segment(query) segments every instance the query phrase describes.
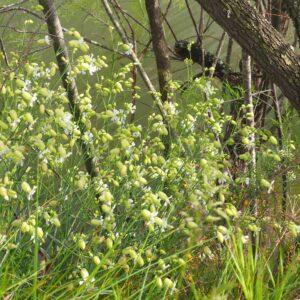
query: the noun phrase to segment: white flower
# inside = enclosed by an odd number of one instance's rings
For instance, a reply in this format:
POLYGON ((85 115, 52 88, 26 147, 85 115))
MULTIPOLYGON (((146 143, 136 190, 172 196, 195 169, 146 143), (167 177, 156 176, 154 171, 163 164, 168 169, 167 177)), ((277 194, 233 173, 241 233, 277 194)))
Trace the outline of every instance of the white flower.
POLYGON ((96 68, 96 66, 91 64, 89 67, 89 71, 90 75, 92 75, 98 71, 99 70, 97 66, 96 68))
POLYGON ((46 44, 49 45, 50 45, 50 39, 49 35, 45 35, 44 39, 46 44))
POLYGON ((129 43, 126 45, 130 48, 125 52, 124 53, 124 54, 129 56, 130 55, 131 55, 133 47, 133 44, 129 43))
POLYGON ((83 136, 83 140, 89 143, 92 143, 94 137, 92 133, 90 132, 88 132, 86 131, 83 136))
POLYGON ((32 96, 30 101, 29 104, 30 107, 33 107, 34 104, 37 100, 37 95, 35 92, 32 96))

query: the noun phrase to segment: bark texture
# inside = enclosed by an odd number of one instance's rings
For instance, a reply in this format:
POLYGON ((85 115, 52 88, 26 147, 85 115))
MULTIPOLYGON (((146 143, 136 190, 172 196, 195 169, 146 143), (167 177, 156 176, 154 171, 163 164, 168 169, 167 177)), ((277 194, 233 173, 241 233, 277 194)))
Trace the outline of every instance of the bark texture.
POLYGON ((156 60, 157 67, 159 80, 160 90, 162 96, 162 100, 165 101, 167 100, 167 86, 168 82, 171 78, 170 63, 168 46, 165 37, 163 27, 163 18, 160 7, 159 0, 146 0, 145 2, 150 26, 153 48, 156 60))
MULTIPOLYGON (((75 121, 79 127, 82 135, 86 130, 85 125, 81 121, 81 112, 77 103, 78 99, 78 92, 75 80, 69 76, 71 69, 70 70, 68 51, 65 43, 63 31, 53 0, 39 0, 39 4, 43 7, 43 11, 47 25, 49 34, 52 39, 57 62, 61 76, 62 83, 67 93, 69 104, 70 109, 73 114, 75 121)), ((97 176, 97 173, 90 152, 91 152, 89 147, 81 138, 79 141, 84 157, 85 164, 87 171, 91 177, 97 176)))
POLYGON ((220 26, 224 28, 256 62, 272 79, 281 89, 285 96, 289 99, 292 106, 300 113, 300 57, 294 51, 290 45, 286 43, 281 34, 262 16, 245 0, 196 0, 220 26))

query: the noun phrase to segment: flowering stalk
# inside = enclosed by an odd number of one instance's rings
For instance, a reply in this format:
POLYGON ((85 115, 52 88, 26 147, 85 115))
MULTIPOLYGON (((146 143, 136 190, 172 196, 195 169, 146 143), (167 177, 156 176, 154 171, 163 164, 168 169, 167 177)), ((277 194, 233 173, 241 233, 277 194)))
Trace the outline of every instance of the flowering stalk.
MULTIPOLYGON (((253 98, 251 89, 252 89, 251 63, 251 57, 243 51, 243 71, 245 90, 245 104, 248 110, 248 114, 246 114, 247 118, 248 124, 252 131, 249 138, 250 142, 248 148, 251 155, 251 165, 252 173, 253 187, 256 188, 256 159, 255 136, 255 125, 253 105, 253 98)), ((258 211, 258 206, 255 199, 252 207, 255 215, 257 215, 258 211)))

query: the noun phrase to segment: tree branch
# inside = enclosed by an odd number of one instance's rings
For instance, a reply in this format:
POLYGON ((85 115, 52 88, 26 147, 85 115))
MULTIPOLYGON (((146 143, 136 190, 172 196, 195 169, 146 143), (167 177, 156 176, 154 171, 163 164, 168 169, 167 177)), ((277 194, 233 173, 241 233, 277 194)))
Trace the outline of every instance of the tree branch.
POLYGON ((195 0, 214 18, 217 23, 226 30, 257 63, 264 71, 272 76, 274 81, 281 89, 285 96, 289 98, 291 105, 300 113, 300 58, 294 51, 290 45, 286 43, 281 34, 271 26, 269 22, 262 16, 245 0, 241 0, 237 1, 233 0, 195 0))

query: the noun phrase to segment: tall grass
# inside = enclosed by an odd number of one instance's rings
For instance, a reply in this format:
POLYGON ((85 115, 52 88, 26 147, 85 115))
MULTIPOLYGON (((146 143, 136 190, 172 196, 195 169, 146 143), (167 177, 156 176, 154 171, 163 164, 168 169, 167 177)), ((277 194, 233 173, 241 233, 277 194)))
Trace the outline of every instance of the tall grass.
MULTIPOLYGON (((246 167, 242 170, 234 170, 226 151, 230 141, 220 143, 225 125, 232 121, 234 127, 233 138, 239 135, 246 145, 249 129, 240 119, 235 125, 230 115, 224 114, 224 99, 209 79, 203 78, 190 83, 186 90, 182 91, 178 82, 170 83, 174 102, 166 102, 164 106, 165 114, 173 131, 170 150, 166 156, 164 141, 169 132, 161 116, 155 111, 144 118, 142 123, 129 121, 134 108, 131 103, 131 92, 130 64, 117 70, 108 78, 101 77, 101 69, 108 67, 105 58, 74 54, 71 76, 84 82, 80 96, 81 119, 87 130, 81 137, 77 125, 67 107, 67 100, 64 92, 54 79, 58 67, 54 64, 29 62, 16 74, 7 72, 10 80, 5 82, 1 94, 2 105, 0 127, 0 277, 0 297, 7 299, 249 299, 291 299, 299 293, 299 254, 295 243, 300 230, 294 219, 281 220, 267 210, 261 209, 260 216, 254 217, 247 209, 250 172, 247 168, 248 160, 247 153, 242 153, 239 158, 246 167), (100 174, 91 179, 84 169, 84 158, 78 146, 78 138, 83 138, 90 146, 92 156, 100 174)), ((287 140, 284 151, 279 150, 271 130, 257 130, 260 170, 256 196, 271 201, 273 185, 272 173, 280 168, 281 156, 287 162, 295 158, 295 145, 291 140, 287 140)), ((17 54, 11 63, 18 66, 17 54)), ((289 195, 297 200, 298 195, 289 195)))

